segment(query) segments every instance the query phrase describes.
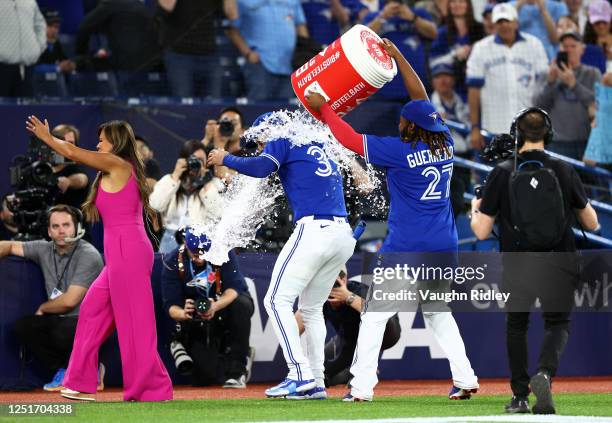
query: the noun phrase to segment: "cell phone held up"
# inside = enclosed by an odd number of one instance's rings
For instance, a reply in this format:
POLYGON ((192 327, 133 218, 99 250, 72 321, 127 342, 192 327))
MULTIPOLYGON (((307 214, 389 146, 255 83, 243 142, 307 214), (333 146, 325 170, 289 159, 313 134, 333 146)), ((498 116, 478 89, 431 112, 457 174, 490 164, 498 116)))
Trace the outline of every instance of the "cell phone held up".
POLYGON ((567 68, 568 66, 568 53, 566 52, 561 51, 557 53, 556 59, 556 63, 559 68, 567 68))

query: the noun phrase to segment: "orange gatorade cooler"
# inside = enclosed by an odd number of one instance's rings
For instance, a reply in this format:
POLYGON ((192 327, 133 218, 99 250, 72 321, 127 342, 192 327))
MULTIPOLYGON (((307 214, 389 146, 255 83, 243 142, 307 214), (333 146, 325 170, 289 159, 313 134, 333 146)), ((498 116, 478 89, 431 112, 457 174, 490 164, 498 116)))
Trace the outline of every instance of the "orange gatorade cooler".
POLYGON ((294 72, 291 76, 292 87, 297 97, 308 111, 319 120, 320 114, 309 108, 304 96, 312 90, 324 96, 332 108, 338 115, 343 116, 362 103, 385 84, 393 79, 397 72, 397 67, 395 62, 384 50, 379 44, 381 38, 368 27, 361 25, 356 25, 294 72))

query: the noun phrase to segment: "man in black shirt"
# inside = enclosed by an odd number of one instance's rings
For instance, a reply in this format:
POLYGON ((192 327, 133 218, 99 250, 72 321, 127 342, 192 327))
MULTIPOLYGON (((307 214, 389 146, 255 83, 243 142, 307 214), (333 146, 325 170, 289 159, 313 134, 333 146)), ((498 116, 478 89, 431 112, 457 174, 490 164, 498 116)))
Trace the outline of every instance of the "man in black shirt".
MULTIPOLYGON (((503 269, 503 288, 511 294, 506 305, 508 311, 506 323, 507 346, 511 375, 512 401, 505 407, 508 413, 529 413, 528 397, 530 385, 537 401, 533 408, 534 414, 555 414, 551 391, 551 378, 555 375, 561 354, 567 344, 569 319, 573 301, 575 284, 578 280, 578 270, 573 233, 571 227, 575 217, 585 230, 594 230, 598 226, 596 213, 588 202, 583 186, 576 172, 569 164, 553 159, 546 154, 543 146, 552 139, 552 126, 547 113, 536 107, 519 112, 512 125, 517 133, 518 147, 517 164, 530 163, 542 163, 544 169, 552 169, 558 181, 565 210, 566 224, 558 229, 562 233, 557 244, 545 251, 531 252, 535 250, 524 247, 523 235, 518 232, 512 209, 516 204, 511 202, 510 181, 515 174, 514 157, 499 164, 489 174, 481 198, 472 200, 471 226, 478 239, 486 239, 492 231, 495 221, 498 227, 503 269), (528 373, 527 334, 529 319, 529 310, 537 298, 541 301, 545 326, 545 332, 540 354, 537 374, 530 379, 528 373)), ((539 184, 533 177, 531 187, 536 190, 539 184)), ((541 192, 541 198, 547 198, 541 192)))
POLYGON ((46 32, 47 40, 47 47, 38 60, 36 70, 46 72, 55 72, 72 73, 76 68, 76 64, 68 58, 64 51, 61 43, 59 39, 61 20, 60 13, 56 10, 49 9, 42 11, 47 24, 46 32))
MULTIPOLYGON (((64 163, 53 166, 53 171, 58 180, 57 184, 59 191, 56 201, 57 204, 66 204, 79 209, 86 199, 88 191, 88 178, 83 167, 74 163, 64 163)), ((67 124, 61 124, 53 128, 52 134, 57 137, 78 146, 79 136, 79 130, 74 126, 67 124)))

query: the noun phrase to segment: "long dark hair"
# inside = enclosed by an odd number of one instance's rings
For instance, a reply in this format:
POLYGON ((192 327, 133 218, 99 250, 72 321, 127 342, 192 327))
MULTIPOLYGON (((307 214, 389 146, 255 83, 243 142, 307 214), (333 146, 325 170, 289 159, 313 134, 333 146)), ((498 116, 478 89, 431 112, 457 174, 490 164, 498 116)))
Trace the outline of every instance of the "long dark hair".
POLYGON ((448 132, 433 132, 424 129, 415 124, 412 125, 408 125, 401 131, 400 136, 401 141, 408 143, 408 142, 412 143, 412 147, 415 148, 418 141, 420 141, 428 145, 431 154, 435 157, 441 157, 443 150, 447 156, 450 156, 450 149, 446 142, 448 138, 448 132))
MULTIPOLYGON (((465 0, 467 3, 467 9, 465 17, 468 33, 468 39, 470 45, 483 38, 485 34, 484 27, 480 22, 475 20, 472 2, 471 0, 465 0)), ((448 13, 446 18, 447 24, 447 41, 449 46, 453 45, 458 34, 458 30, 455 23, 454 18, 451 13, 449 4, 448 13)))
MULTIPOLYGON (((133 130, 129 123, 125 121, 114 120, 101 124, 98 128, 97 134, 99 138, 102 131, 112 145, 111 153, 127 161, 132 165, 134 169, 139 192, 145 213, 146 218, 152 225, 154 230, 158 230, 159 226, 156 213, 149 205, 149 196, 151 191, 147 183, 143 163, 138 154, 133 130)), ((95 222, 100 220, 99 212, 95 204, 95 200, 103 172, 98 172, 88 196, 82 207, 85 218, 88 222, 95 222)))
MULTIPOLYGON (((598 37, 593 26, 590 22, 587 21, 585 27, 584 31, 583 42, 586 44, 592 44, 597 45, 598 37)), ((609 29, 609 32, 612 33, 612 24, 609 29)))

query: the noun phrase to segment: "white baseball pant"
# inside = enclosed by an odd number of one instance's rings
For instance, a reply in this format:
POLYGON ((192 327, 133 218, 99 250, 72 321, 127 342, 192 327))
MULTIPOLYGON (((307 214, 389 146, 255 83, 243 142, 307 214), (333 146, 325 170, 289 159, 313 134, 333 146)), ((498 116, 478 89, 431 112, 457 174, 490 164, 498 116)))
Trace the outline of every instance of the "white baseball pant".
MULTIPOLYGON (((354 376, 350 383, 351 387, 351 394, 359 398, 371 399, 373 395, 373 390, 378 381, 377 374, 378 360, 386 323, 396 313, 392 312, 366 312, 362 314, 357 344, 350 372, 354 376)), ((451 312, 423 312, 426 327, 433 331, 434 337, 444 352, 449 361, 454 385, 460 388, 478 388, 478 380, 467 357, 464 344, 457 325, 451 312)))
POLYGON ((352 235, 352 230, 343 217, 332 220, 313 220, 313 216, 307 216, 299 220, 291 236, 279 255, 274 267, 270 284, 264 300, 264 304, 282 349, 289 370, 287 378, 295 380, 305 380, 316 379, 318 385, 323 386, 324 370, 324 347, 326 331, 322 308, 329 295, 340 269, 352 255, 356 242, 352 235), (306 353, 302 350, 299 333, 293 310, 293 304, 299 295, 299 307, 305 328, 306 353))

